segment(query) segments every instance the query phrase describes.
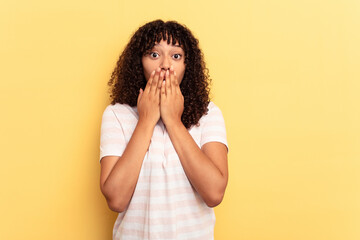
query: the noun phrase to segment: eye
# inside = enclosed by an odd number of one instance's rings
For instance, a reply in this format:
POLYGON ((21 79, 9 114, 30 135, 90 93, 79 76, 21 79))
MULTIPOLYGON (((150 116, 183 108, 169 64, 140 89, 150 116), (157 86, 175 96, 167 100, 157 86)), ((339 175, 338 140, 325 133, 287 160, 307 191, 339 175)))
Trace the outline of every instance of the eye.
POLYGON ((155 52, 151 52, 149 55, 151 56, 149 57, 156 58, 160 55, 159 54, 155 52))
POLYGON ((175 54, 174 53, 173 58, 177 60, 181 59, 182 55, 180 54, 175 54))

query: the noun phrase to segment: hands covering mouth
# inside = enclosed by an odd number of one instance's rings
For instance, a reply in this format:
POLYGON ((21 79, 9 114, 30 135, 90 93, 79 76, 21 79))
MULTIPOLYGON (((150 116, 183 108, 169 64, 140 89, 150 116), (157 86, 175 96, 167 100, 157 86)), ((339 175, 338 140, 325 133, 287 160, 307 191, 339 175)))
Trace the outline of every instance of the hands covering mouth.
POLYGON ((152 72, 144 90, 140 89, 137 103, 139 115, 139 119, 146 121, 151 125, 155 125, 160 118, 160 116, 166 126, 177 124, 182 124, 181 119, 182 114, 184 109, 184 98, 181 92, 176 73, 172 67, 168 70, 162 70, 159 68, 152 72))
POLYGON ((166 74, 169 70, 164 71, 166 70, 161 70, 161 72, 163 75, 164 76, 162 80, 165 81, 166 79, 166 74))

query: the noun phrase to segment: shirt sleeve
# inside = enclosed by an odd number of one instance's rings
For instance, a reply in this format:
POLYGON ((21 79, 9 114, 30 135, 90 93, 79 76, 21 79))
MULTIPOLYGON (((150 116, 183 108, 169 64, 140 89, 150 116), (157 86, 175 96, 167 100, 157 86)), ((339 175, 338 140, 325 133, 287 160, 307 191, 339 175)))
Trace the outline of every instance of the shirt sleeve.
POLYGON ((100 158, 99 163, 101 160, 104 156, 122 156, 126 146, 126 143, 122 127, 115 113, 110 105, 108 105, 103 113, 101 125, 100 144, 100 158))
POLYGON ((220 142, 224 144, 227 148, 228 150, 228 146, 226 134, 225 122, 221 111, 214 103, 210 102, 209 105, 209 109, 208 114, 204 116, 203 121, 203 129, 202 127, 200 146, 201 148, 205 143, 212 142, 220 142))

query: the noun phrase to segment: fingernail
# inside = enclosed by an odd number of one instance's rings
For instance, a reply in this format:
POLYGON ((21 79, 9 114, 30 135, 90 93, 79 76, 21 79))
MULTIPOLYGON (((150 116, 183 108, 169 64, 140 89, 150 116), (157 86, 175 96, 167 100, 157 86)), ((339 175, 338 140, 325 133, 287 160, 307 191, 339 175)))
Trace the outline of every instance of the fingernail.
POLYGON ((173 71, 174 67, 173 69, 173 65, 171 65, 170 70, 173 71))
POLYGON ((161 68, 159 67, 155 70, 158 72, 160 72, 161 68))
POLYGON ((163 71, 162 73, 161 71, 160 76, 163 77, 164 75, 163 71))
POLYGON ((167 77, 169 74, 169 70, 167 70, 166 73, 167 77))
POLYGON ((155 70, 150 74, 153 75, 155 74, 155 70))

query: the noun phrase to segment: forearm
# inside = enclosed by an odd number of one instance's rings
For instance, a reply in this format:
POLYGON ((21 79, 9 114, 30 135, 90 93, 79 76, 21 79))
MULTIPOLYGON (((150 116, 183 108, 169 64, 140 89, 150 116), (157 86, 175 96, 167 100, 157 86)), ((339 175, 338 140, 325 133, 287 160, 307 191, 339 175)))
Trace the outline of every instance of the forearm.
POLYGON ((149 146, 151 137, 153 133, 154 127, 145 122, 139 120, 136 126, 131 138, 122 155, 116 163, 104 184, 105 194, 107 199, 117 205, 119 209, 125 208, 128 204, 131 198, 135 188, 141 168, 143 160, 149 146))
POLYGON ((224 194, 227 183, 227 179, 210 159, 198 146, 181 121, 166 127, 173 145, 178 155, 185 172, 192 185, 201 196, 208 206, 213 207, 220 203, 224 194))

